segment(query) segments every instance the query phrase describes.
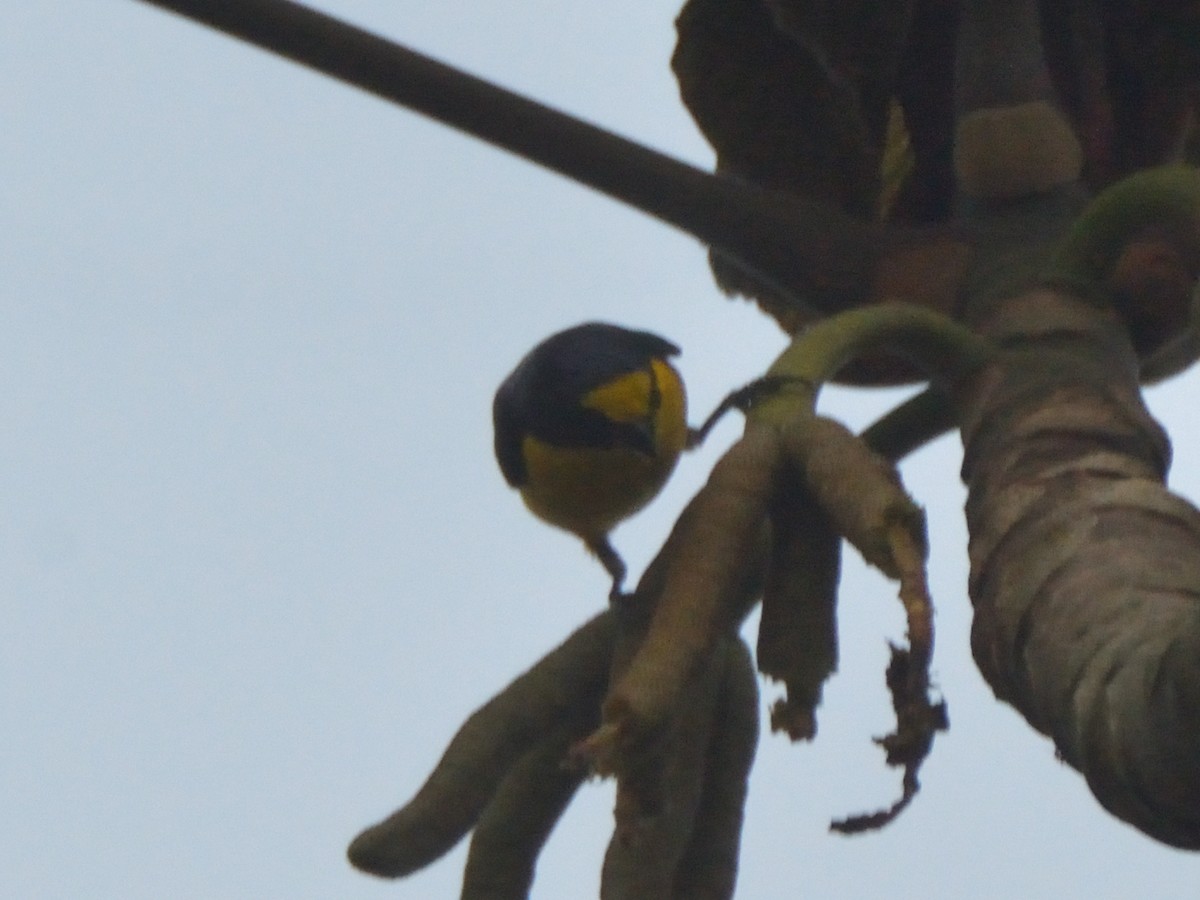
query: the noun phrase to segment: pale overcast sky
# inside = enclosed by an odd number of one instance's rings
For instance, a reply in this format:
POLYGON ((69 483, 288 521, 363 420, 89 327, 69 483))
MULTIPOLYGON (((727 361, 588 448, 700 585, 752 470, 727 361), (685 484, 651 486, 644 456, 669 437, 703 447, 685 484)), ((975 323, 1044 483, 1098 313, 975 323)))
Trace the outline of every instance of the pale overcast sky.
MULTIPOLYGON (((603 605, 607 579, 574 541, 534 521, 504 484, 491 455, 490 406, 493 388, 529 346, 556 329, 595 317, 658 331, 680 344, 695 417, 771 361, 783 338, 753 307, 718 294, 696 243, 604 198, 416 116, 133 0, 62 0, 0 4, 0 678, 0 896, 36 900, 455 898, 463 847, 423 873, 393 884, 356 873, 343 859, 348 840, 411 796, 465 716, 603 605)), ((829 686, 815 745, 764 735, 751 786, 739 898, 1195 899, 1200 867, 1195 857, 1158 845, 1107 815, 1044 738, 994 700, 970 661, 958 441, 947 437, 904 465, 908 486, 930 514, 939 639, 934 672, 949 704, 952 731, 938 739, 915 804, 884 832, 846 839, 826 832, 829 819, 890 804, 900 784, 870 740, 892 726, 883 679, 887 641, 903 635, 894 589, 848 553, 841 608, 841 670, 829 686)), ((319 7, 704 166, 712 157, 679 104, 668 67, 675 2, 324 0, 319 7)), ((610 820, 611 784, 587 785, 543 856, 534 898, 594 897, 610 820)), ((654 507, 617 532, 614 541, 638 572, 737 427, 731 420, 681 470, 654 507)), ((1176 443, 1178 489, 1200 496, 1194 374, 1150 395, 1176 443)), ((823 407, 861 426, 897 397, 832 390, 823 407)))

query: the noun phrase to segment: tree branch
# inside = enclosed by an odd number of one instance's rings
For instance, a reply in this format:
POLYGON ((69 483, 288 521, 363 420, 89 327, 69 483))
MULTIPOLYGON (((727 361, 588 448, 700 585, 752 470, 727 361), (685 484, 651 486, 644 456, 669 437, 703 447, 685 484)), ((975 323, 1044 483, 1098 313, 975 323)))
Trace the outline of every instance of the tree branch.
MULTIPOLYGON (((868 303, 878 292, 878 280, 895 277, 897 255, 910 267, 913 251, 933 241, 945 245, 946 230, 904 228, 860 221, 833 207, 757 187, 745 181, 709 173, 465 73, 344 22, 288 0, 140 0, 190 18, 460 130, 592 188, 683 230, 756 274, 801 306, 817 312, 832 312, 868 303)), ((946 268, 941 258, 924 261, 927 268, 946 268)), ((941 290, 945 279, 930 278, 941 290)))
POLYGON ((1111 812, 1160 841, 1183 848, 1200 849, 1200 602, 1200 512, 1164 486, 1170 451, 1165 435, 1146 409, 1138 389, 1139 362, 1123 328, 1109 312, 1063 292, 1041 290, 1009 299, 983 331, 1007 347, 960 395, 971 568, 969 587, 975 610, 971 644, 977 664, 998 697, 1015 706, 1031 725, 1053 738, 1062 758, 1083 773, 1098 800, 1111 812), (1034 314, 1041 330, 1030 334, 1034 314))

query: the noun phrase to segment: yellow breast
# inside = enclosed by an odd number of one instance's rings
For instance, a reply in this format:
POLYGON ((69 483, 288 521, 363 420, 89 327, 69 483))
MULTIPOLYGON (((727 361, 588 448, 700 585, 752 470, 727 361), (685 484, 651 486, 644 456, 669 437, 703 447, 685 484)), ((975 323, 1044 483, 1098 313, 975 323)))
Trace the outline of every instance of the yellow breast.
POLYGON ((685 392, 679 374, 667 362, 654 358, 649 369, 630 373, 597 389, 582 398, 582 405, 598 410, 613 422, 645 425, 653 437, 654 454, 627 447, 560 447, 527 435, 523 440, 522 450, 528 476, 520 492, 531 512, 549 523, 587 538, 603 536, 619 522, 643 508, 658 492, 674 468, 687 437, 685 392))

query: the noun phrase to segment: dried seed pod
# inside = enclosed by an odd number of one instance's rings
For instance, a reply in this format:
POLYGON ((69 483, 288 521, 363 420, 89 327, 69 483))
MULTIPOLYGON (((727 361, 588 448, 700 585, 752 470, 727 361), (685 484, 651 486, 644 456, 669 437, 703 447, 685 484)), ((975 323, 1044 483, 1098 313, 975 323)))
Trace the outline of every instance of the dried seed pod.
POLYGON ((566 765, 570 747, 596 726, 599 713, 598 704, 579 707, 578 714, 547 734, 541 743, 527 752, 509 771, 481 815, 473 832, 463 878, 461 900, 520 900, 527 897, 533 880, 537 858, 548 836, 586 776, 586 771, 579 767, 566 765))
POLYGON ((948 727, 944 704, 929 699, 929 673, 933 644, 933 620, 924 567, 927 550, 924 516, 904 491, 893 467, 867 447, 866 443, 832 420, 814 416, 794 421, 784 429, 783 442, 792 464, 804 472, 808 488, 838 530, 860 550, 866 560, 900 582, 900 598, 906 614, 909 648, 895 648, 887 679, 897 717, 896 732, 876 740, 886 749, 888 764, 904 768, 903 793, 889 809, 832 823, 834 829, 849 832, 880 827, 893 819, 910 801, 918 789, 917 772, 931 748, 935 733, 948 727))
POLYGON ((836 530, 855 546, 867 561, 890 577, 898 577, 899 571, 892 557, 890 530, 894 524, 903 524, 919 536, 921 546, 925 544, 923 512, 905 493, 894 467, 841 424, 831 419, 816 416, 783 429, 782 440, 792 462, 803 471, 808 488, 830 518, 836 530))
POLYGON ((597 705, 606 685, 614 638, 613 616, 606 611, 590 621, 476 712, 460 728, 426 782, 410 802, 383 821, 359 834, 349 846, 348 856, 355 868, 384 877, 398 877, 420 869, 449 850, 475 823, 514 764, 541 741, 547 731, 576 714, 576 710, 597 705))
POLYGON ((687 528, 680 533, 678 551, 667 559, 664 586, 645 637, 624 674, 614 685, 603 705, 604 723, 584 749, 602 772, 621 772, 627 762, 621 747, 636 736, 651 733, 667 718, 680 692, 744 602, 743 592, 747 571, 757 570, 760 534, 780 459, 779 433, 772 427, 749 425, 743 438, 715 465, 707 483, 693 501, 687 520, 687 528))
POLYGON ((700 667, 675 698, 671 711, 650 740, 639 741, 623 758, 615 809, 615 829, 602 867, 601 900, 639 900, 650 897, 672 897, 677 867, 691 839, 704 788, 709 743, 725 668, 724 640, 699 662, 700 667))
POLYGON ((841 537, 831 526, 828 516, 792 471, 783 477, 771 505, 771 550, 757 643, 757 662, 760 672, 785 684, 788 695, 771 708, 771 730, 786 732, 792 740, 809 740, 816 734, 815 710, 820 701, 823 685, 837 665, 836 599, 840 568, 841 537))
POLYGON ((702 795, 692 835, 684 855, 677 865, 673 897, 677 900, 728 900, 734 892, 749 773, 754 758, 758 737, 758 691, 754 665, 748 648, 739 637, 730 637, 727 642, 724 675, 709 744, 702 795))

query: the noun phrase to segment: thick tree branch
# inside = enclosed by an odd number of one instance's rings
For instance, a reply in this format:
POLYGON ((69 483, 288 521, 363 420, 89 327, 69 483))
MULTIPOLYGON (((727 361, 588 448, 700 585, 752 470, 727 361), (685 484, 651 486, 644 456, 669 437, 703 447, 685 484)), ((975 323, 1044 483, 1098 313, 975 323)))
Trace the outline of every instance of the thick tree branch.
POLYGON ((1113 314, 1061 292, 1041 291, 1010 298, 982 328, 1009 348, 961 394, 971 560, 970 593, 976 609, 971 639, 976 662, 998 696, 1016 707, 1033 726, 1053 737, 1063 759, 1083 772, 1097 798, 1111 812, 1159 840, 1181 847, 1200 848, 1200 575, 1200 512, 1164 487, 1170 449, 1165 436, 1144 407, 1138 388, 1138 359, 1113 314), (1041 329, 1030 334, 1033 311, 1041 329))

